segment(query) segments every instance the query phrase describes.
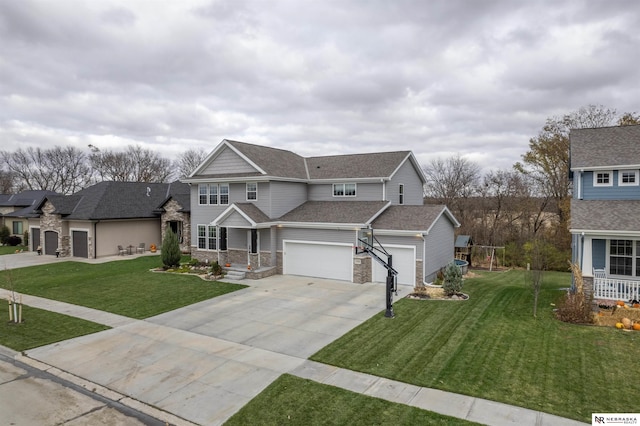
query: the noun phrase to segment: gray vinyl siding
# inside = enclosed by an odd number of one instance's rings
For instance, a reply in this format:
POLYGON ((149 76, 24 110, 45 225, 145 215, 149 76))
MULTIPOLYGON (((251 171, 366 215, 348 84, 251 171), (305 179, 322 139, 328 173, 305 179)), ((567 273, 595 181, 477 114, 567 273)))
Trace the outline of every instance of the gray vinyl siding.
POLYGON ((424 272, 425 282, 432 282, 439 270, 454 260, 454 228, 452 224, 445 215, 441 215, 436 221, 426 238, 426 244, 424 256, 424 272))
POLYGON ((277 250, 279 251, 283 250, 283 240, 292 240, 318 242, 325 242, 342 243, 355 244, 356 240, 356 230, 341 230, 319 229, 293 228, 278 228, 277 237, 277 250))
POLYGON ((239 229, 227 228, 227 239, 228 249, 247 249, 247 235, 248 229, 239 229))
POLYGON ((381 244, 383 248, 386 245, 393 245, 412 246, 416 248, 416 259, 421 259, 424 251, 424 241, 422 237, 414 236, 404 236, 382 235, 375 235, 375 230, 374 232, 375 237, 381 244))
POLYGON ((198 205, 198 185, 193 185, 191 188, 191 245, 197 247, 197 225, 208 225, 224 211, 230 206, 226 205, 198 205))
POLYGON ((225 219, 220 225, 229 228, 249 228, 251 225, 244 216, 237 212, 233 212, 227 217, 225 219))
POLYGON ((614 170, 612 174, 612 186, 600 186, 594 187, 593 180, 594 172, 588 171, 582 173, 582 199, 587 200, 636 200, 640 199, 640 186, 618 186, 618 171, 614 170))
POLYGON ((254 173, 258 170, 254 168, 238 155, 229 148, 225 148, 220 154, 212 160, 200 174, 207 175, 238 173, 254 173))
MULTIPOLYGON (((333 184, 310 184, 308 196, 310 201, 383 201, 383 183, 356 183, 356 197, 333 197, 333 184)), ((353 183, 345 180, 344 182, 334 182, 337 183, 353 183)))
POLYGON ((404 183, 404 205, 422 205, 424 193, 422 182, 417 172, 410 161, 405 161, 392 178, 386 184, 387 200, 391 201, 391 203, 395 205, 399 204, 399 185, 404 183))
POLYGON ((307 201, 307 184, 305 183, 285 182, 273 181, 269 183, 271 187, 270 196, 270 200, 271 204, 269 210, 263 210, 270 218, 277 218, 292 210, 307 201))

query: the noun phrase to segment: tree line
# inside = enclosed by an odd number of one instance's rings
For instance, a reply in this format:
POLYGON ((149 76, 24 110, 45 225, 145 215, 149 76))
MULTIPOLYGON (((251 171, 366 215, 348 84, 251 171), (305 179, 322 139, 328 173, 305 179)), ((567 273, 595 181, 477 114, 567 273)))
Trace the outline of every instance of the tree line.
POLYGON ((462 224, 457 233, 471 236, 475 244, 506 247, 507 264, 522 266, 530 260, 532 253, 543 250, 545 255, 536 257, 546 260, 547 265, 536 265, 541 268, 566 270, 570 252, 571 237, 569 232, 571 187, 570 173, 570 147, 569 134, 571 129, 631 125, 640 124, 640 115, 628 112, 618 115, 616 110, 599 105, 588 105, 566 115, 548 118, 539 133, 529 141, 529 149, 511 169, 493 170, 483 174, 479 165, 458 155, 448 158, 436 158, 423 167, 428 180, 424 191, 428 202, 445 203, 462 224))
POLYGON ((90 144, 87 151, 72 147, 57 146, 47 149, 30 147, 25 149, 21 148, 16 151, 0 150, 0 194, 16 193, 26 190, 49 190, 68 195, 101 181, 168 182, 188 176, 206 156, 203 149, 190 149, 180 155, 173 161, 165 158, 155 151, 132 145, 128 146, 124 151, 102 150, 90 144))

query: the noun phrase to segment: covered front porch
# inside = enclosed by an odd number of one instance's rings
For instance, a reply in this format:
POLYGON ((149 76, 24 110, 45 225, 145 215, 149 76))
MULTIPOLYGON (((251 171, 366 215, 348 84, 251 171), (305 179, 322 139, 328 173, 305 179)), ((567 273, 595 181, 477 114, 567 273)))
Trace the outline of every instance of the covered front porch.
POLYGON ((593 279, 593 295, 594 299, 618 300, 627 301, 636 301, 640 300, 640 280, 625 279, 602 276, 597 276, 596 272, 593 279))

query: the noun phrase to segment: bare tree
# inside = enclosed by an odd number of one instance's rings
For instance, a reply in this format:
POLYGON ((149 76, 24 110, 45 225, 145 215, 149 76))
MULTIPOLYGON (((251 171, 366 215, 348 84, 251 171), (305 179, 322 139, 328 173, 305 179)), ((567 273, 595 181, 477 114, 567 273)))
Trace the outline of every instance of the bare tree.
POLYGON ((479 165, 464 158, 458 154, 446 159, 438 158, 433 160, 427 165, 422 167, 427 178, 426 191, 426 195, 437 199, 444 203, 462 220, 464 215, 463 205, 465 200, 474 195, 477 191, 478 184, 481 174, 479 165))
POLYGON ((33 190, 49 190, 69 194, 85 187, 90 182, 90 172, 85 154, 81 151, 73 147, 61 147, 57 146, 48 150, 37 148, 20 149, 14 152, 2 151, 1 156, 5 168, 15 179, 14 183, 17 188, 33 190))
POLYGON ((119 181, 123 182, 127 181, 146 182, 166 182, 172 173, 170 161, 162 157, 158 154, 148 149, 144 149, 138 146, 129 146, 125 152, 119 152, 108 150, 103 151, 93 146, 90 161, 97 181, 119 181))
POLYGON ((174 167, 179 173, 179 178, 185 178, 189 176, 202 162, 206 158, 206 154, 205 150, 201 148, 197 149, 192 148, 179 155, 179 156, 175 163, 174 167))
POLYGON ((16 182, 12 173, 0 169, 0 194, 9 194, 14 192, 18 192, 15 186, 16 182))

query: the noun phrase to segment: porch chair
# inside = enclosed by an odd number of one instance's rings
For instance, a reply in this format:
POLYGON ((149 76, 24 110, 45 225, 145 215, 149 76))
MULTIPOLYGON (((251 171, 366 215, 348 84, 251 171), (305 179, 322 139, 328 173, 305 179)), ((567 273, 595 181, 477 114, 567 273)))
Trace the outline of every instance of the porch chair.
POLYGON ((124 248, 120 245, 118 245, 118 251, 119 255, 126 255, 127 253, 127 249, 124 248))
POLYGON ((143 242, 142 241, 136 249, 136 253, 145 253, 146 249, 145 247, 145 243, 143 242))
POLYGON ((606 271, 605 269, 598 269, 594 268, 593 271, 593 275, 594 279, 599 278, 605 279, 607 278, 606 271))

